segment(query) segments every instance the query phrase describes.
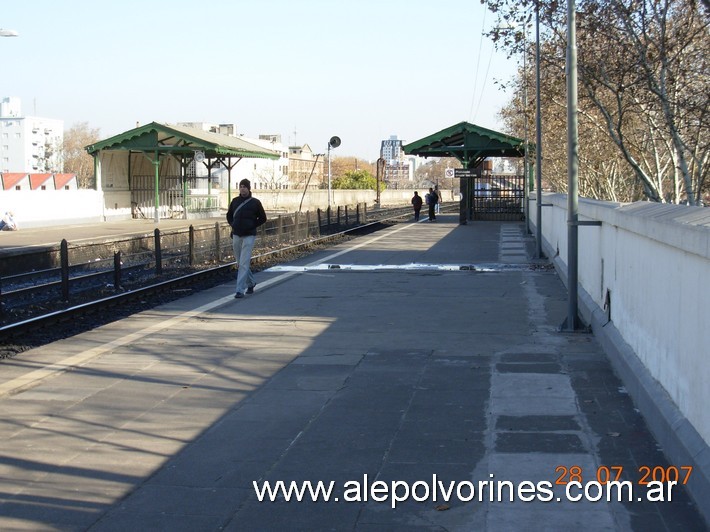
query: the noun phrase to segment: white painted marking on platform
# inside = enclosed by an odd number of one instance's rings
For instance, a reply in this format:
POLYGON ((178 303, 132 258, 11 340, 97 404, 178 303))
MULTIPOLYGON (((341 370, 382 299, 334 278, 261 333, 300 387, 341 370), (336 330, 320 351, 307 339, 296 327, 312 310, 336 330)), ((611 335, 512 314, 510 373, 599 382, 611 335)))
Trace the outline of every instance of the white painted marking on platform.
POLYGON ((486 272, 501 271, 495 268, 465 264, 435 264, 412 263, 408 264, 380 264, 376 265, 360 264, 321 264, 313 266, 309 265, 303 266, 275 266, 266 270, 267 273, 290 272, 333 271, 444 271, 473 271, 486 272))

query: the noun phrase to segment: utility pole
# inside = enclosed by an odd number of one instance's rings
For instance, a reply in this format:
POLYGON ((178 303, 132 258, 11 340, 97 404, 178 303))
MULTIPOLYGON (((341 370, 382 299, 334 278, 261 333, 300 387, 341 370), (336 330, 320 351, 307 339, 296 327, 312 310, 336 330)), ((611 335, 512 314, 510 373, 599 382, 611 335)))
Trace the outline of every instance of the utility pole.
POLYGON ((563 325, 563 330, 574 331, 578 324, 578 219, 578 136, 577 63, 575 0, 568 0, 567 13, 567 30, 568 38, 566 58, 567 94, 568 192, 568 255, 567 259, 568 273, 568 309, 566 321, 563 325))
POLYGON ((384 178, 385 159, 381 157, 377 159, 376 166, 377 166, 376 171, 376 202, 378 207, 380 207, 380 188, 381 188, 380 184, 382 179, 384 178))
POLYGON ((543 257, 542 248, 542 213, 541 166, 542 159, 541 110, 541 97, 540 93, 541 89, 540 76, 540 62, 539 5, 536 5, 536 107, 536 195, 537 199, 536 204, 536 258, 540 259, 543 257))

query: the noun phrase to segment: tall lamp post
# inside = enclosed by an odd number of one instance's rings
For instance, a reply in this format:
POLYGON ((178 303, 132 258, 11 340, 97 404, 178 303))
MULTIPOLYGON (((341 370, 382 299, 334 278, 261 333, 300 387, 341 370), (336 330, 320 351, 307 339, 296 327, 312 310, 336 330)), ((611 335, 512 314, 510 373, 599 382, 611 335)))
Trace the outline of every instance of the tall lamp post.
POLYGON ((568 309, 567 316, 561 327, 562 331, 575 332, 581 324, 578 315, 578 232, 579 226, 600 226, 602 222, 596 220, 580 221, 578 209, 578 177, 579 163, 578 150, 579 146, 578 131, 578 105, 577 90, 578 86, 576 30, 576 13, 575 0, 568 0, 567 11, 567 40, 566 63, 567 93, 567 127, 568 179, 568 216, 567 220, 568 228, 567 258, 568 274, 568 309))
POLYGON ((329 140, 327 148, 328 162, 328 208, 330 212, 331 204, 331 159, 330 152, 331 148, 337 148, 341 143, 341 139, 337 136, 334 136, 329 140))
POLYGON ((568 278, 568 308, 567 317, 562 326, 562 330, 574 332, 578 324, 578 233, 578 164, 577 63, 575 0, 568 0, 567 11, 567 41, 566 61, 567 95, 567 129, 568 181, 568 216, 567 220, 568 228, 567 256, 568 278))
POLYGON ((529 146, 528 123, 528 117, 527 113, 528 109, 527 72, 527 29, 525 24, 523 24, 523 97, 524 137, 525 146, 524 159, 524 177, 523 184, 524 204, 526 208, 525 216, 526 222, 526 234, 530 234, 529 196, 529 175, 530 169, 529 146))
POLYGON ((535 172, 536 180, 536 256, 539 260, 543 256, 542 249, 542 215, 541 165, 542 157, 541 123, 540 62, 539 5, 536 5, 536 46, 535 50, 536 62, 535 72, 536 76, 536 168, 535 172))
POLYGON ((384 178, 384 173, 386 162, 384 158, 381 157, 377 159, 376 166, 376 184, 377 188, 376 193, 376 201, 378 208, 380 207, 381 195, 381 188, 380 184, 384 178))

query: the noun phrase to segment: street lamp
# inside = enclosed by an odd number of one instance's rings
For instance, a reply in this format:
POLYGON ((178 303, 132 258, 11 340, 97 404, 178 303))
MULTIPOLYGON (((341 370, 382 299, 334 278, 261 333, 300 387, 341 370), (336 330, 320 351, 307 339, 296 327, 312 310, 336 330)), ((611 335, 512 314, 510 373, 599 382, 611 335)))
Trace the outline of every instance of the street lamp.
POLYGON ((331 159, 330 152, 331 148, 337 148, 341 143, 341 139, 337 136, 333 136, 329 141, 327 146, 328 160, 328 208, 330 211, 331 203, 331 159))
POLYGON ((3 37, 15 37, 19 35, 18 31, 13 30, 5 29, 0 28, 0 36, 3 37))

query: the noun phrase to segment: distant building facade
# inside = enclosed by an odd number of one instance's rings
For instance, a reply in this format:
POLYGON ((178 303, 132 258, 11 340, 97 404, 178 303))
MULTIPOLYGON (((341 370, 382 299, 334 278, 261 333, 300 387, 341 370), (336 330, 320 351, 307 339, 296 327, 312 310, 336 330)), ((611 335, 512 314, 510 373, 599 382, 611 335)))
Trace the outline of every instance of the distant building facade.
POLYGON ((324 180, 324 158, 314 154, 308 143, 301 146, 289 146, 289 174, 291 188, 302 190, 303 189, 314 189, 323 188, 324 180))
POLYGON ((192 161, 186 171, 188 177, 197 178, 212 176, 214 184, 224 188, 228 186, 226 179, 230 178, 232 190, 236 190, 239 181, 245 178, 250 179, 252 190, 265 189, 290 189, 289 174, 289 153, 287 147, 282 144, 280 134, 263 134, 256 138, 251 138, 237 133, 237 128, 235 124, 214 124, 202 122, 179 122, 180 126, 192 127, 209 132, 238 137, 257 146, 278 152, 282 156, 277 160, 255 158, 243 159, 236 163, 230 171, 222 164, 215 160, 210 174, 208 165, 211 162, 206 160, 200 163, 192 161))
POLYGON ((0 102, 0 172, 29 173, 54 173, 63 171, 62 149, 64 125, 63 120, 26 116, 22 115, 20 99, 15 97, 4 97, 0 102))
POLYGON ((60 173, 25 173, 21 172, 15 173, 10 172, 8 173, 0 173, 0 190, 7 191, 46 190, 77 190, 78 186, 76 174, 60 173))
POLYGON ((398 139, 396 135, 391 135, 390 138, 381 142, 380 157, 385 161, 384 172, 384 180, 389 188, 406 188, 410 187, 413 180, 413 166, 410 160, 405 155, 403 149, 403 141, 398 139))

